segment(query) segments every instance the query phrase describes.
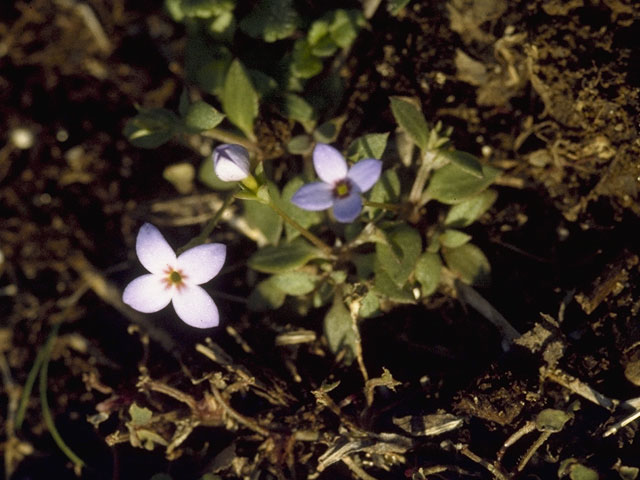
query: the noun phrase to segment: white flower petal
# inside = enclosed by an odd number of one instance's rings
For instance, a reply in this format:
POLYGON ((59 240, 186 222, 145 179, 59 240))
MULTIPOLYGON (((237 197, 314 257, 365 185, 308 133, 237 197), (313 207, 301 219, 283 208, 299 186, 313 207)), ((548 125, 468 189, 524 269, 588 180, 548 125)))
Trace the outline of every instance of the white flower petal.
POLYGON ((382 167, 382 163, 380 160, 368 158, 361 160, 352 166, 347 175, 350 180, 357 185, 362 192, 368 191, 378 180, 380 176, 382 167))
POLYGON ((237 181, 243 180, 249 175, 250 167, 249 153, 246 148, 239 145, 231 144, 224 144, 219 146, 214 150, 213 154, 214 170, 219 179, 226 182, 237 181))
POLYGON ((217 307, 211 297, 206 293, 204 289, 196 285, 186 285, 184 288, 177 292, 173 298, 173 305, 179 318, 187 324, 193 327, 200 328, 208 328, 217 326, 219 323, 219 315, 217 307))
POLYGON ((334 204, 333 211, 336 220, 343 223, 349 223, 359 216, 362 209, 362 201, 357 188, 354 188, 350 194, 345 198, 337 199, 334 204))
POLYGON ((140 263, 150 272, 156 274, 161 274, 169 266, 175 266, 176 256, 173 250, 157 228, 149 223, 145 223, 141 227, 136 240, 136 250, 140 263))
POLYGON ((339 151, 330 145, 318 143, 315 147, 312 154, 313 158, 314 167, 319 178, 332 186, 338 181, 342 180, 346 177, 348 168, 345 159, 339 151))
POLYGON ((135 279, 127 285, 123 293, 123 302, 136 310, 145 313, 152 313, 160 310, 168 305, 174 293, 174 290, 166 287, 162 281, 162 277, 154 274, 146 274, 135 279))
POLYGON ((226 245, 218 243, 207 244, 194 247, 182 253, 177 259, 177 266, 181 271, 187 283, 197 285, 208 282, 218 274, 224 264, 226 256, 226 245))

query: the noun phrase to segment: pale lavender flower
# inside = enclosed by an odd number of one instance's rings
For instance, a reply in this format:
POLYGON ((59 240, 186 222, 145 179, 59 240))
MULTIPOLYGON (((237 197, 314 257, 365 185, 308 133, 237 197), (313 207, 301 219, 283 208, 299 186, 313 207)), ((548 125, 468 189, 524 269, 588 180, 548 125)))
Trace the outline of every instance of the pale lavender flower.
POLYGON ((319 143, 313 150, 313 160, 315 171, 322 181, 304 185, 294 194, 291 200, 295 205, 303 209, 313 211, 323 210, 332 207, 335 218, 340 222, 346 223, 351 222, 359 215, 362 209, 362 203, 361 194, 371 189, 380 177, 382 166, 381 160, 368 158, 361 160, 349 168, 344 158, 340 152, 330 145, 319 143))
POLYGON ((215 148, 212 156, 214 164, 214 170, 219 179, 226 182, 239 181, 243 180, 248 177, 250 170, 249 152, 243 146, 234 144, 222 144, 215 148))
POLYGON ((190 249, 177 256, 157 228, 146 222, 141 227, 136 240, 136 252, 141 263, 150 273, 137 278, 128 284, 123 293, 123 301, 134 309, 144 313, 156 312, 167 306, 171 301, 179 318, 190 326, 201 328, 207 328, 217 326, 219 322, 219 315, 217 307, 212 299, 200 285, 209 281, 217 275, 225 262, 226 246, 219 243, 200 245, 190 249))

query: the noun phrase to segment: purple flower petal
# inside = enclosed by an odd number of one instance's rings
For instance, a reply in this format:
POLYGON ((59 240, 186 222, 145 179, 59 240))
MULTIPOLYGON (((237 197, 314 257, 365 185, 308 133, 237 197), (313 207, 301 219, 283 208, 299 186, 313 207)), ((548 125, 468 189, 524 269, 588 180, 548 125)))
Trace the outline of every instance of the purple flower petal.
POLYGON ((336 220, 343 223, 350 223, 359 215, 362 209, 362 201, 358 191, 355 187, 347 197, 335 200, 333 211, 336 220))
POLYGON ((382 163, 380 160, 368 158, 361 160, 352 166, 347 175, 350 180, 357 185, 362 192, 368 191, 378 180, 380 176, 382 167, 382 163))
POLYGON ((146 274, 135 279, 127 285, 123 293, 123 302, 136 310, 145 313, 150 313, 158 311, 167 306, 171 300, 174 290, 166 287, 162 280, 162 276, 151 274, 146 274))
POLYGON ((175 266, 176 256, 173 250, 157 228, 149 223, 145 223, 141 227, 136 240, 136 250, 140 263, 150 272, 156 274, 160 274, 169 266, 175 266))
POLYGON ((226 245, 219 243, 196 246, 182 253, 177 259, 177 266, 182 272, 188 284, 197 285, 208 282, 218 274, 224 264, 226 256, 226 245))
POLYGON ((237 181, 245 179, 249 174, 250 168, 249 153, 246 148, 239 145, 231 144, 223 144, 215 148, 213 154, 214 170, 219 179, 226 182, 237 181))
POLYGON ((342 180, 346 177, 348 168, 345 160, 341 153, 333 147, 326 144, 318 143, 313 150, 313 161, 315 170, 319 178, 325 182, 333 186, 337 181, 342 180))
POLYGON ((334 202, 333 188, 329 184, 322 182, 315 182, 303 186, 295 193, 291 199, 291 202, 295 205, 303 209, 313 211, 323 210, 332 206, 334 202))
POLYGON ((200 328, 208 328, 217 326, 219 323, 219 315, 217 307, 211 297, 206 293, 204 289, 196 285, 187 285, 173 296, 173 305, 179 318, 187 324, 193 327, 200 328))

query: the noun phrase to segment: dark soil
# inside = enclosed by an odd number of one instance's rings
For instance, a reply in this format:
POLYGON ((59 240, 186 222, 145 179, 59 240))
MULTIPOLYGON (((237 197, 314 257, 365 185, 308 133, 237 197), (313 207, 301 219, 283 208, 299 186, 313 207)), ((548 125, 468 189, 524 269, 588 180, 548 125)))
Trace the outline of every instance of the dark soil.
MULTIPOLYGON (((634 421, 605 437, 607 429, 634 411, 638 403, 619 403, 640 396, 639 247, 640 6, 631 0, 484 0, 414 1, 395 18, 382 5, 358 38, 341 71, 347 90, 335 109, 348 117, 336 145, 344 149, 357 135, 396 129, 388 104, 389 95, 417 96, 428 119, 452 126, 455 145, 506 171, 499 181, 499 200, 470 232, 492 263, 492 284, 479 293, 524 336, 506 352, 495 327, 452 292, 441 291, 426 305, 399 308, 361 324, 365 366, 373 378, 387 368, 399 386, 376 389, 373 403, 367 406, 358 365, 345 366, 329 352, 322 334, 322 310, 301 318, 290 311, 250 315, 241 303, 218 301, 224 326, 202 334, 178 322, 170 309, 142 318, 122 308, 119 292, 140 271, 132 247, 141 222, 153 221, 177 247, 199 233, 202 214, 212 213, 203 185, 184 196, 162 177, 164 168, 177 162, 201 163, 197 147, 174 142, 153 150, 135 149, 120 132, 137 105, 176 107, 183 84, 184 29, 172 22, 156 2, 34 0, 0 5, 0 100, 4 141, 0 154, 0 357, 3 377, 0 405, 5 476, 16 479, 77 478, 67 457, 56 447, 43 418, 36 384, 21 429, 13 424, 22 388, 55 323, 62 323, 49 363, 47 395, 55 424, 66 444, 87 463, 80 478, 146 479, 163 471, 176 479, 196 479, 209 472, 225 478, 505 478, 554 479, 567 459, 597 471, 600 478, 636 478, 639 471, 637 425, 634 421), (128 435, 129 409, 134 402, 155 412, 154 431, 167 441, 196 416, 200 424, 171 452, 158 443, 150 452, 128 435), (435 412, 455 414, 463 424, 438 436, 409 436, 393 420, 405 416, 418 418, 435 412), (570 420, 533 450, 539 431, 527 428, 545 408, 569 412, 570 420), (294 347, 273 346, 278 334, 300 328, 315 331, 317 340, 294 347), (210 382, 251 425, 222 416, 207 387, 210 382), (355 449, 331 465, 322 458, 342 441, 355 449), (223 349, 230 357, 213 361, 195 349, 196 344, 223 349), (33 143, 22 150, 15 136, 23 130, 33 134, 33 143), (320 387, 338 380, 341 384, 325 395, 320 387), (107 418, 94 428, 90 422, 100 412, 107 418), (504 446, 516 431, 530 432, 504 446), (590 387, 613 404, 586 393, 590 387), (318 434, 316 439, 302 440, 303 432, 318 434), (159 384, 181 393, 168 394, 159 384)), ((225 294, 246 297, 254 280, 243 264, 253 244, 222 227, 213 238, 229 244, 228 266, 214 288, 225 294)), ((265 151, 282 152, 293 127, 265 107, 257 129, 265 151)))

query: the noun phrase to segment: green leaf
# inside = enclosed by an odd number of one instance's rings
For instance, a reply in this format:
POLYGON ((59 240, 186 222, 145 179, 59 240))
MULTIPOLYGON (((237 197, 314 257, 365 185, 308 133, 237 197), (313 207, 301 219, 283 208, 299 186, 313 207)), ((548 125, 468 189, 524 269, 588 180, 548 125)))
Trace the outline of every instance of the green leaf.
POLYGON ((171 476, 165 473, 156 473, 158 474, 154 474, 150 479, 151 480, 173 480, 171 476))
POLYGON ((266 273, 281 273, 293 270, 303 266, 312 259, 324 257, 323 253, 310 245, 304 240, 297 239, 288 244, 282 244, 278 246, 268 246, 263 248, 252 255, 248 261, 248 265, 255 270, 266 273))
POLYGON ((357 275, 362 281, 368 278, 374 273, 375 269, 376 255, 373 253, 367 253, 365 254, 352 254, 350 261, 355 265, 357 275))
POLYGON ((250 310, 259 312, 273 310, 280 308, 285 303, 286 294, 279 288, 273 278, 271 277, 258 283, 249 296, 247 305, 250 310))
POLYGON ((376 273, 373 291, 378 295, 389 299, 397 303, 410 304, 416 303, 411 289, 407 286, 400 288, 397 285, 385 271, 377 271, 376 273))
POLYGON ((316 56, 321 58, 328 57, 332 55, 337 51, 338 47, 337 45, 327 30, 327 33, 323 37, 316 41, 312 42, 309 35, 307 38, 311 47, 311 53, 316 56))
POLYGON ((461 169, 473 176, 479 178, 483 177, 482 163, 473 155, 463 151, 457 150, 437 150, 437 156, 443 158, 456 165, 461 169))
POLYGON ((483 215, 491 206, 497 198, 498 193, 490 188, 480 193, 470 197, 463 201, 451 207, 445 219, 444 226, 459 228, 468 226, 483 215))
POLYGON ((462 281, 469 284, 481 286, 485 286, 489 283, 490 277, 490 265, 488 260, 482 251, 476 246, 470 243, 466 243, 460 247, 452 249, 443 248, 442 253, 448 268, 458 275, 462 281))
POLYGON ((421 150, 425 151, 428 144, 429 131, 426 120, 421 110, 417 105, 417 100, 405 97, 394 96, 390 98, 392 112, 398 124, 407 134, 411 139, 421 150))
POLYGON ((222 97, 227 72, 228 72, 231 63, 230 54, 229 57, 209 60, 196 70, 195 75, 195 81, 205 92, 222 97))
POLYGON ((298 15, 292 5, 292 0, 261 0, 257 6, 251 9, 250 14, 240 22, 240 28, 251 37, 264 39, 267 42, 274 42, 289 37, 295 32, 300 20, 298 15))
POLYGON ((152 417, 152 411, 145 407, 139 407, 134 401, 129 408, 129 414, 132 420, 128 423, 133 426, 142 426, 148 424, 152 417))
POLYGON ((202 160, 197 175, 197 179, 212 190, 221 191, 230 190, 235 188, 238 182, 227 182, 219 179, 215 173, 213 161, 210 156, 202 160))
POLYGON ((565 425, 572 417, 571 415, 562 410, 554 409, 545 409, 538 413, 535 422, 537 429, 542 432, 554 432, 554 433, 562 431, 565 425))
POLYGON ((235 17, 232 12, 225 12, 214 18, 209 24, 208 30, 212 35, 212 37, 219 41, 231 41, 235 32, 236 26, 235 17))
POLYGON ((347 309, 340 295, 336 293, 332 306, 327 313, 324 319, 324 332, 327 339, 330 350, 335 354, 341 350, 346 348, 345 363, 350 364, 355 357, 356 347, 356 337, 353 328, 351 315, 347 309))
POLYGON ((309 135, 305 134, 301 134, 293 137, 287 144, 287 149, 289 153, 296 154, 305 154, 311 152, 313 145, 312 139, 309 135))
POLYGON ((284 112, 287 117, 292 120, 297 121, 305 128, 305 131, 310 132, 315 126, 317 119, 315 110, 304 98, 298 95, 290 93, 287 93, 284 97, 284 112))
POLYGON ((390 14, 394 16, 398 15, 402 9, 404 9, 406 6, 410 1, 411 0, 388 0, 387 5, 387 10, 390 14))
POLYGON ((377 295, 373 291, 369 291, 361 300, 361 305, 360 309, 358 313, 360 317, 365 318, 369 318, 376 315, 380 312, 380 301, 377 295))
POLYGON ((370 195, 370 199, 372 202, 385 203, 393 203, 399 201, 401 190, 400 180, 396 171, 389 169, 384 171, 377 183, 373 187, 370 195))
POLYGON ((346 153, 346 157, 350 160, 355 162, 365 158, 381 159, 387 144, 389 133, 377 133, 369 134, 356 138, 349 146, 346 153))
POLYGON ((254 122, 258 114, 258 96, 245 70, 240 61, 236 59, 232 63, 227 73, 222 95, 222 103, 223 109, 230 121, 236 125, 250 139, 256 139, 253 130, 254 122))
POLYGON ((291 68, 294 76, 304 79, 313 77, 322 71, 323 67, 322 61, 312 53, 311 47, 305 39, 302 39, 295 42, 294 47, 291 68))
MULTIPOLYGON (((305 182, 297 175, 287 183, 283 189, 282 194, 282 199, 279 205, 289 216, 303 227, 307 229, 322 222, 323 216, 322 212, 304 210, 298 207, 291 202, 292 197, 305 182)), ((285 227, 286 240, 291 241, 301 235, 300 232, 286 222, 285 227)))
POLYGON ((343 123, 344 123, 344 117, 332 119, 318 126, 313 133, 313 136, 316 142, 325 143, 330 143, 334 142, 337 138, 343 123))
POLYGON ((570 476, 571 480, 599 480, 599 476, 597 472, 590 468, 580 464, 576 464, 571 468, 570 476))
POLYGON ((314 21, 309 28, 307 35, 307 40, 310 46, 316 46, 320 42, 329 35, 329 24, 328 19, 325 18, 314 21))
POLYGON ((181 3, 182 11, 185 16, 205 19, 217 16, 234 9, 235 4, 235 0, 183 0, 181 3))
POLYGON ((333 298, 335 291, 335 287, 328 282, 324 282, 320 284, 318 289, 314 292, 312 301, 313 307, 318 308, 326 304, 333 298))
POLYGON ((180 116, 184 117, 186 114, 190 104, 189 96, 188 91, 185 87, 183 89, 180 96, 179 101, 178 111, 180 116))
POLYGON ((413 270, 416 262, 422 250, 422 240, 419 233, 411 227, 404 225, 400 225, 387 234, 388 244, 376 243, 376 272, 380 269, 384 270, 395 283, 398 287, 402 287, 406 282, 409 276, 413 270))
POLYGON ((174 21, 179 22, 184 18, 184 14, 182 10, 182 0, 165 0, 165 7, 168 12, 170 16, 174 21))
POLYGON ((461 246, 469 242, 472 237, 466 233, 458 230, 452 229, 447 229, 440 235, 439 240, 440 244, 445 247, 450 248, 456 248, 461 246))
POLYGON ((620 465, 617 469, 619 475, 622 480, 636 480, 640 472, 640 468, 630 466, 620 465))
POLYGON ((137 147, 150 149, 157 148, 171 139, 176 131, 180 122, 177 116, 169 110, 162 108, 154 108, 152 109, 140 109, 139 113, 134 117, 128 120, 123 130, 123 133, 133 145, 137 147))
POLYGON ((197 132, 212 129, 219 125, 226 116, 213 107, 203 101, 197 101, 189 106, 184 116, 184 122, 187 127, 197 132))
POLYGON ((442 263, 439 255, 431 252, 426 252, 421 255, 416 263, 414 275, 417 281, 421 284, 422 296, 425 297, 429 296, 435 292, 440 282, 442 263))
POLYGON ((283 221, 281 217, 273 211, 271 207, 262 203, 253 201, 248 201, 244 203, 244 215, 247 222, 251 227, 261 231, 270 244, 277 245, 281 236, 283 228, 283 221))
POLYGON ((488 187, 502 171, 489 166, 482 166, 483 178, 478 178, 469 174, 454 164, 448 164, 434 172, 425 193, 429 198, 434 199, 446 204, 454 204, 459 203, 468 198, 479 193, 488 187))
POLYGON ((344 10, 340 9, 333 12, 333 18, 329 26, 329 30, 332 38, 337 45, 342 48, 347 48, 353 43, 361 27, 366 23, 363 14, 358 10, 344 10))
POLYGON ((294 296, 300 296, 308 294, 315 289, 318 280, 318 276, 311 273, 300 271, 294 271, 274 275, 272 278, 275 285, 286 294, 294 296))

